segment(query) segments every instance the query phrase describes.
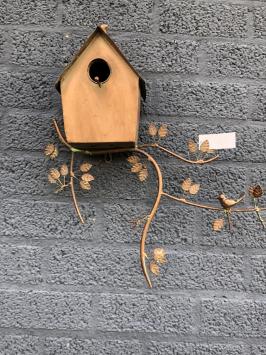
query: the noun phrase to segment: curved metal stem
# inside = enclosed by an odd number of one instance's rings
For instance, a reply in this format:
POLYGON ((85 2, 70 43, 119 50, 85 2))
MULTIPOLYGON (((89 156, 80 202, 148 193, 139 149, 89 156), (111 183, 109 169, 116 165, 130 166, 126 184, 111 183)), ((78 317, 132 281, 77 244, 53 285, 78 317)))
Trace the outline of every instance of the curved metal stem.
POLYGON ((156 161, 151 155, 144 151, 136 147, 135 151, 140 153, 146 156, 149 161, 151 162, 155 169, 157 174, 158 185, 157 192, 157 196, 152 209, 148 217, 143 229, 141 238, 140 247, 140 256, 142 269, 146 280, 150 288, 152 288, 152 284, 149 275, 146 264, 146 255, 145 248, 148 231, 151 223, 158 209, 163 191, 163 183, 162 174, 159 166, 156 161))
MULTIPOLYGON (((177 201, 184 204, 200 208, 205 209, 217 211, 222 211, 225 209, 224 208, 208 205, 196 203, 196 202, 189 201, 184 198, 179 198, 170 194, 166 193, 167 192, 162 192, 162 196, 163 195, 169 198, 177 201)), ((231 213, 235 212, 237 213, 252 212, 256 212, 257 210, 256 208, 252 207, 250 208, 231 208, 230 211, 231 213)), ((266 210, 266 207, 263 207, 258 209, 261 211, 262 211, 266 210)))
POLYGON ((171 151, 166 148, 165 148, 157 143, 152 143, 154 144, 145 144, 139 147, 141 148, 154 147, 159 149, 178 159, 187 163, 194 164, 198 164, 202 165, 208 163, 209 163, 219 158, 219 155, 217 155, 211 158, 205 160, 201 159, 195 161, 188 159, 187 159, 182 156, 171 151))
POLYGON ((80 212, 80 210, 77 201, 75 193, 74 184, 74 173, 73 169, 74 161, 74 154, 75 154, 72 150, 71 154, 70 171, 70 185, 72 197, 75 209, 80 220, 82 224, 84 224, 84 220, 80 212))

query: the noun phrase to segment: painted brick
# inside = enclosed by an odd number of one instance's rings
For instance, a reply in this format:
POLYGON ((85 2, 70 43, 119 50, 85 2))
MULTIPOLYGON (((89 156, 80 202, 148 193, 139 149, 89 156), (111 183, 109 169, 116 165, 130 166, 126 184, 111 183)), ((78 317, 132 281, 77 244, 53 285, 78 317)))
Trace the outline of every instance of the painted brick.
POLYGON ((255 256, 251 258, 251 282, 250 286, 253 291, 261 293, 266 293, 266 282, 265 278, 266 268, 266 256, 264 255, 262 256, 255 256))
POLYGON ((63 0, 63 24, 67 26, 85 26, 93 28, 100 23, 108 23, 111 30, 117 30, 138 31, 151 32, 151 24, 152 0, 145 0, 141 2, 134 2, 126 0, 120 0, 115 2, 111 1, 106 1, 100 0, 96 2, 85 3, 80 0, 70 0, 72 1, 63 0))
MULTIPOLYGON (((237 248, 266 248, 265 232, 262 227, 262 226, 258 221, 256 215, 253 213, 241 213, 235 214, 233 213, 231 217, 233 226, 233 233, 229 232, 227 220, 226 221, 224 229, 220 232, 214 232, 212 229, 212 222, 217 218, 222 218, 224 217, 223 213, 210 212, 204 211, 199 212, 199 217, 201 221, 201 229, 199 232, 199 243, 203 245, 214 246, 223 246, 237 248)), ((248 198, 247 200, 247 206, 253 206, 248 203, 248 198)))
POLYGON ((0 353, 3 355, 19 355, 23 354, 28 355, 33 355, 40 354, 41 352, 40 340, 36 337, 32 336, 21 336, 9 335, 5 336, 1 335, 0 344, 0 353))
POLYGON ((92 239, 95 222, 95 208, 91 205, 81 205, 81 210, 84 216, 86 223, 83 225, 78 221, 73 209, 72 202, 66 203, 54 203, 46 201, 36 201, 2 200, 1 206, 0 221, 2 227, 1 232, 1 237, 11 238, 16 238, 49 239, 90 240, 92 239))
POLYGON ((189 343, 183 343, 151 342, 148 347, 147 355, 162 355, 160 354, 169 355, 193 355, 191 354, 200 355, 241 355, 245 354, 245 348, 243 345, 233 344, 235 345, 229 344, 219 344, 217 343, 213 344, 207 343, 209 344, 201 343, 203 344, 189 343))
POLYGON ((199 44, 195 41, 169 40, 155 40, 144 37, 129 39, 117 38, 116 41, 123 53, 129 60, 130 62, 137 70, 149 72, 160 72, 191 73, 198 73, 198 56, 199 44))
POLYGON ((257 85, 259 86, 253 87, 251 88, 253 97, 252 96, 253 105, 251 106, 251 110, 250 119, 254 120, 255 121, 260 121, 265 122, 266 120, 266 98, 265 100, 266 94, 266 87, 261 85, 257 85))
POLYGON ((74 244, 66 244, 64 245, 51 247, 48 251, 47 270, 47 282, 54 284, 95 286, 102 287, 108 287, 133 288, 145 286, 139 263, 139 249, 127 250, 110 247, 105 249, 101 248, 94 248, 83 246, 77 246, 74 244))
POLYGON ((193 1, 187 1, 187 2, 175 0, 174 1, 169 0, 165 1, 160 1, 160 22, 159 24, 161 33, 178 33, 199 36, 237 37, 247 37, 248 9, 245 5, 242 5, 218 2, 214 4, 209 2, 200 1, 196 3, 193 1))
POLYGON ((12 44, 11 55, 11 62, 21 65, 29 65, 50 67, 59 66, 59 67, 63 65, 63 58, 64 52, 63 39, 64 37, 62 33, 39 31, 14 31, 11 35, 12 44))
POLYGON ((58 74, 50 74, 33 71, 20 72, 16 71, 10 72, 0 72, 0 85, 1 105, 5 107, 22 108, 47 109, 55 104, 59 99, 59 95, 56 94, 54 87, 54 83, 57 78, 58 74))
POLYGON ((108 331, 136 331, 140 332, 144 331, 150 333, 159 333, 159 332, 179 334, 190 334, 192 330, 192 301, 184 297, 167 296, 143 295, 145 294, 133 295, 114 295, 102 294, 101 298, 98 305, 98 327, 103 330, 108 331))
POLYGON ((248 90, 245 85, 231 84, 223 84, 214 82, 210 83, 200 82, 172 80, 168 81, 165 80, 161 81, 157 80, 155 83, 155 88, 152 94, 153 104, 153 112, 149 112, 150 114, 173 115, 178 115, 200 117, 205 118, 217 118, 243 119, 247 118, 248 110, 248 104, 247 100, 248 90))
MULTIPOLYGON (((147 240, 147 244, 170 244, 173 248, 178 247, 179 244, 189 244, 193 243, 195 211, 190 208, 182 208, 176 204, 168 204, 163 199, 154 220, 151 225, 147 240)), ((133 222, 140 218, 142 218, 149 213, 151 206, 147 207, 134 205, 128 203, 111 205, 106 206, 104 210, 105 214, 105 224, 104 241, 112 242, 131 243, 138 243, 143 227, 143 223, 135 227, 133 222)))
POLYGON ((266 353, 266 346, 264 345, 252 345, 250 350, 250 352, 251 350, 250 355, 262 355, 266 353))
POLYGON ((92 299, 90 295, 76 292, 74 293, 44 292, 24 291, 11 291, 1 290, 0 295, 1 308, 0 311, 0 327, 32 328, 63 329, 89 329, 92 325, 92 299))
POLYGON ((197 289, 217 290, 222 289, 235 290, 240 291, 245 289, 244 282, 244 265, 242 257, 230 255, 193 254, 189 253, 184 253, 181 255, 171 254, 167 254, 167 262, 161 269, 160 275, 154 278, 154 285, 160 288, 197 289))
POLYGON ((266 61, 266 47, 261 45, 238 45, 231 43, 212 43, 207 48, 207 74, 211 76, 214 75, 214 76, 218 75, 230 77, 255 78, 266 78, 266 73, 265 69, 266 61))
POLYGON ((57 0, 51 0, 48 2, 44 0, 14 0, 3 0, 1 5, 0 24, 56 24, 56 18, 57 0))
POLYGON ((254 19, 254 31, 256 36, 258 37, 262 37, 266 35, 266 30, 265 32, 266 24, 266 7, 256 7, 254 10, 254 15, 253 13, 254 19))
POLYGON ((201 317, 202 321, 201 330, 201 334, 207 336, 217 336, 234 337, 234 336, 243 338, 246 337, 252 338, 253 337, 265 337, 266 333, 265 324, 265 315, 266 303, 261 301, 245 300, 244 301, 236 300, 217 299, 215 300, 207 299, 202 301, 201 310, 201 317))
POLYGON ((58 116, 51 112, 46 112, 40 111, 32 112, 28 110, 23 110, 15 110, 4 116, 1 121, 2 123, 2 145, 4 149, 13 149, 17 150, 19 149, 32 151, 33 150, 39 150, 43 151, 45 146, 49 143, 55 142, 58 143, 58 138, 52 125, 52 118, 58 116))
POLYGON ((43 257, 41 249, 36 247, 16 246, 17 245, 10 246, 4 245, 0 245, 0 282, 23 283, 37 284, 42 282, 42 277, 41 262, 43 257))
POLYGON ((44 347, 45 349, 43 355, 59 354, 62 355, 79 355, 83 354, 98 355, 142 355, 141 345, 136 341, 109 340, 91 339, 65 338, 54 338, 50 337, 45 339, 44 347))

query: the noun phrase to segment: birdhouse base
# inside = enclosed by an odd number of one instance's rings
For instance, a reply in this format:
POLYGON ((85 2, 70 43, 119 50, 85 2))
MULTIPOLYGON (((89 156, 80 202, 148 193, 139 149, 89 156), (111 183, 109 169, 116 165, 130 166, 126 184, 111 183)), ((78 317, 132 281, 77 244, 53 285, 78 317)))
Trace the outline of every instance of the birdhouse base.
POLYGON ((130 148, 128 149, 134 148, 137 146, 136 142, 115 142, 95 143, 75 143, 67 141, 73 146, 73 147, 84 150, 96 151, 105 150, 111 150, 119 148, 130 148))

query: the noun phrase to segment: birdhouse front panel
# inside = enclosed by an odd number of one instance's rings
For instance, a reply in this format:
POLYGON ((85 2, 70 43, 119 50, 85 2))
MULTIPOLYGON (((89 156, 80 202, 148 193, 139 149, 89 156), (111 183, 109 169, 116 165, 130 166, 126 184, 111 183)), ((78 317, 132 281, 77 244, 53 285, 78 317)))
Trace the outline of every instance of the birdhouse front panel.
POLYGON ((63 110, 65 133, 69 143, 83 143, 97 146, 102 144, 103 145, 135 146, 138 136, 140 101, 139 76, 135 72, 107 38, 98 31, 87 46, 63 75, 60 80, 60 86, 63 110))

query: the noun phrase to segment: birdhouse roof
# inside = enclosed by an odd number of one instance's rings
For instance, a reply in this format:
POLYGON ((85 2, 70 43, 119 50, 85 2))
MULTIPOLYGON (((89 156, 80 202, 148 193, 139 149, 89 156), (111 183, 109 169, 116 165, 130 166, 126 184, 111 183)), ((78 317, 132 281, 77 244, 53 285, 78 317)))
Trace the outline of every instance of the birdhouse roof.
POLYGON ((146 93, 145 82, 139 74, 130 63, 107 33, 105 32, 101 26, 97 26, 96 30, 92 33, 84 43, 73 59, 65 68, 58 79, 55 85, 55 86, 59 93, 61 93, 60 84, 62 78, 67 72, 70 68, 81 55, 84 51, 89 45, 96 35, 99 34, 103 36, 106 40, 110 42, 110 44, 114 47, 117 52, 125 61, 131 69, 139 78, 139 83, 141 95, 144 100, 146 99, 146 93))

